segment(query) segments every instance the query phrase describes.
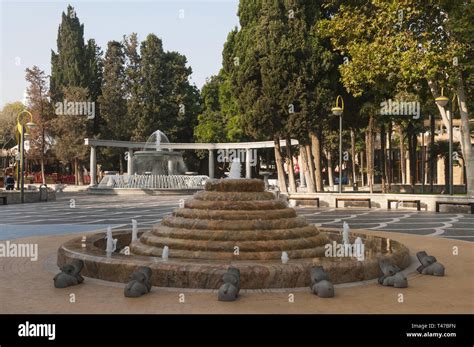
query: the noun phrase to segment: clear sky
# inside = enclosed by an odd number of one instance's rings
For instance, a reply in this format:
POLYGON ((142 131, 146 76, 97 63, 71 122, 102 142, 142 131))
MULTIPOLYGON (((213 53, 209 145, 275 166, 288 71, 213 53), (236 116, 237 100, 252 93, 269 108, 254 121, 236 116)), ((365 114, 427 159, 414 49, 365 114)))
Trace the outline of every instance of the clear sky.
POLYGON ((6 102, 21 101, 26 87, 25 76, 25 69, 34 65, 38 66, 50 75, 50 65, 51 49, 56 50, 56 39, 62 13, 70 3, 75 9, 80 22, 84 24, 84 39, 94 38, 104 52, 109 40, 121 40, 124 34, 137 33, 140 41, 144 40, 147 34, 153 33, 162 39, 165 50, 177 51, 186 56, 193 71, 190 82, 201 88, 206 78, 218 72, 222 63, 222 49, 228 33, 238 24, 237 9, 239 0, 197 0, 177 1, 167 0, 131 1, 93 1, 89 0, 71 1, 24 1, 0 0, 0 109, 6 102))

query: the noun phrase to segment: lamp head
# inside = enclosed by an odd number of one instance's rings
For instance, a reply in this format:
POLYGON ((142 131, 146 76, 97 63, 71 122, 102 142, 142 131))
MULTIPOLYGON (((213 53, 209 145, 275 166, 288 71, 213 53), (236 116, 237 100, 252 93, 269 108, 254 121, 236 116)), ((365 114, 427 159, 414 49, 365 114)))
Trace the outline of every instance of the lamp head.
POLYGON ((331 110, 333 115, 337 116, 341 116, 343 112, 343 108, 338 106, 331 108, 331 110))
POLYGON ((34 129, 36 126, 37 125, 33 122, 28 122, 27 124, 26 122, 26 127, 30 129, 34 129))
POLYGON ((448 104, 449 98, 443 95, 436 98, 435 99, 436 104, 441 107, 444 107, 448 104))

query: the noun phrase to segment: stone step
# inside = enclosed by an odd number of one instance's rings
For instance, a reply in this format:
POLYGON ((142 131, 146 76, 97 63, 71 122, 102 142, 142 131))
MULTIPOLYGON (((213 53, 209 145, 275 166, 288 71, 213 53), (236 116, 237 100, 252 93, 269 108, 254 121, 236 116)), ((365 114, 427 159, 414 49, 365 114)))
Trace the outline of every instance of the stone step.
POLYGON ((155 225, 151 231, 151 233, 157 236, 173 238, 179 239, 198 240, 227 241, 244 241, 273 240, 279 240, 309 237, 317 235, 319 232, 317 228, 309 225, 303 227, 288 229, 260 230, 234 230, 230 231, 226 230, 207 230, 203 229, 197 230, 192 230, 180 228, 175 228, 162 225, 155 225))
POLYGON ((168 216, 162 219, 161 225, 179 228, 192 229, 228 230, 249 230, 256 229, 260 230, 283 229, 290 229, 309 225, 304 217, 283 218, 275 220, 246 220, 242 219, 236 220, 216 220, 194 219, 180 217, 168 216))
POLYGON ((215 210, 269 210, 289 208, 288 207, 285 201, 279 200, 271 200, 249 201, 209 201, 193 199, 185 200, 184 207, 192 209, 215 210))
MULTIPOLYGON (((198 251, 194 251, 178 249, 174 249, 170 247, 169 250, 169 259, 193 259, 194 261, 205 260, 226 260, 230 261, 245 260, 281 260, 282 251, 262 252, 248 252, 240 251, 238 256, 231 252, 220 252, 198 251)), ((288 254, 290 259, 306 259, 324 257, 325 253, 325 246, 319 246, 313 248, 292 250, 286 251, 288 254)), ((148 256, 161 257, 163 249, 160 247, 151 246, 140 242, 141 241, 135 241, 130 245, 130 249, 133 254, 148 256)))
POLYGON ((231 192, 264 192, 265 186, 264 181, 259 179, 208 179, 205 184, 205 191, 231 192))
POLYGON ((272 220, 284 218, 293 218, 297 216, 296 211, 290 208, 274 210, 268 210, 264 211, 260 210, 248 211, 236 211, 214 210, 205 210, 184 208, 174 209, 173 216, 191 219, 220 220, 253 220, 257 219, 266 220, 272 220))
POLYGON ((211 201, 250 201, 275 200, 275 195, 270 192, 225 192, 205 191, 201 191, 194 194, 193 198, 198 200, 211 201))
POLYGON ((312 248, 312 247, 323 246, 329 242, 327 238, 322 235, 317 235, 304 238, 300 238, 281 240, 242 241, 222 241, 200 240, 178 239, 157 236, 151 233, 147 233, 141 236, 140 241, 148 245, 161 248, 167 246, 171 249, 177 249, 195 251, 224 252, 235 252, 235 247, 239 247, 239 252, 270 252, 277 251, 281 253, 283 251, 312 248))

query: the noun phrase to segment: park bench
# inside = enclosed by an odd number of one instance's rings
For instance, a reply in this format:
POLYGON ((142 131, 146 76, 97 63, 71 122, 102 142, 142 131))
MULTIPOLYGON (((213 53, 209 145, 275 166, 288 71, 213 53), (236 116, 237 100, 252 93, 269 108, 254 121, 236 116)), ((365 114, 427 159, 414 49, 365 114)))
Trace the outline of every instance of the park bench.
POLYGON ((300 196, 296 198, 293 198, 289 197, 294 200, 300 200, 311 201, 315 201, 318 208, 320 207, 320 198, 318 197, 306 197, 300 196))
POLYGON ((394 202, 405 202, 416 203, 417 209, 419 212, 421 209, 421 202, 420 200, 416 200, 412 199, 411 200, 403 199, 388 199, 387 202, 387 209, 391 209, 391 203, 394 202))
POLYGON ((444 204, 445 205, 461 205, 470 206, 471 212, 471 214, 474 214, 474 202, 464 202, 446 201, 436 201, 436 212, 440 212, 440 205, 444 204))
POLYGON ((351 198, 345 197, 347 198, 336 198, 335 201, 335 207, 338 208, 338 202, 341 201, 363 201, 368 202, 368 207, 371 208, 371 199, 369 198, 351 198))

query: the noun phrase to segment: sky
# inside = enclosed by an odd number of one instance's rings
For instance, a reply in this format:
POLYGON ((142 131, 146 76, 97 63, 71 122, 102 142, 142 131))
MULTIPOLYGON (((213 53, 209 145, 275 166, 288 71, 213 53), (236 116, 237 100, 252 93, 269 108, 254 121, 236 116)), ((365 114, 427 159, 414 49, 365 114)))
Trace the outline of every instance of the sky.
POLYGON ((159 0, 135 1, 113 0, 94 1, 90 0, 68 1, 26 1, 0 0, 0 109, 5 103, 23 100, 27 84, 25 80, 25 68, 37 65, 49 76, 50 68, 51 49, 56 50, 57 33, 61 18, 61 13, 66 10, 68 3, 73 6, 80 21, 84 26, 84 41, 93 37, 104 52, 109 40, 121 40, 124 35, 136 32, 140 41, 144 40, 147 34, 153 33, 162 39, 165 50, 178 52, 185 55, 193 72, 189 81, 200 89, 208 77, 217 74, 222 64, 222 49, 228 34, 238 24, 237 9, 239 0, 189 0, 185 1, 159 0))

